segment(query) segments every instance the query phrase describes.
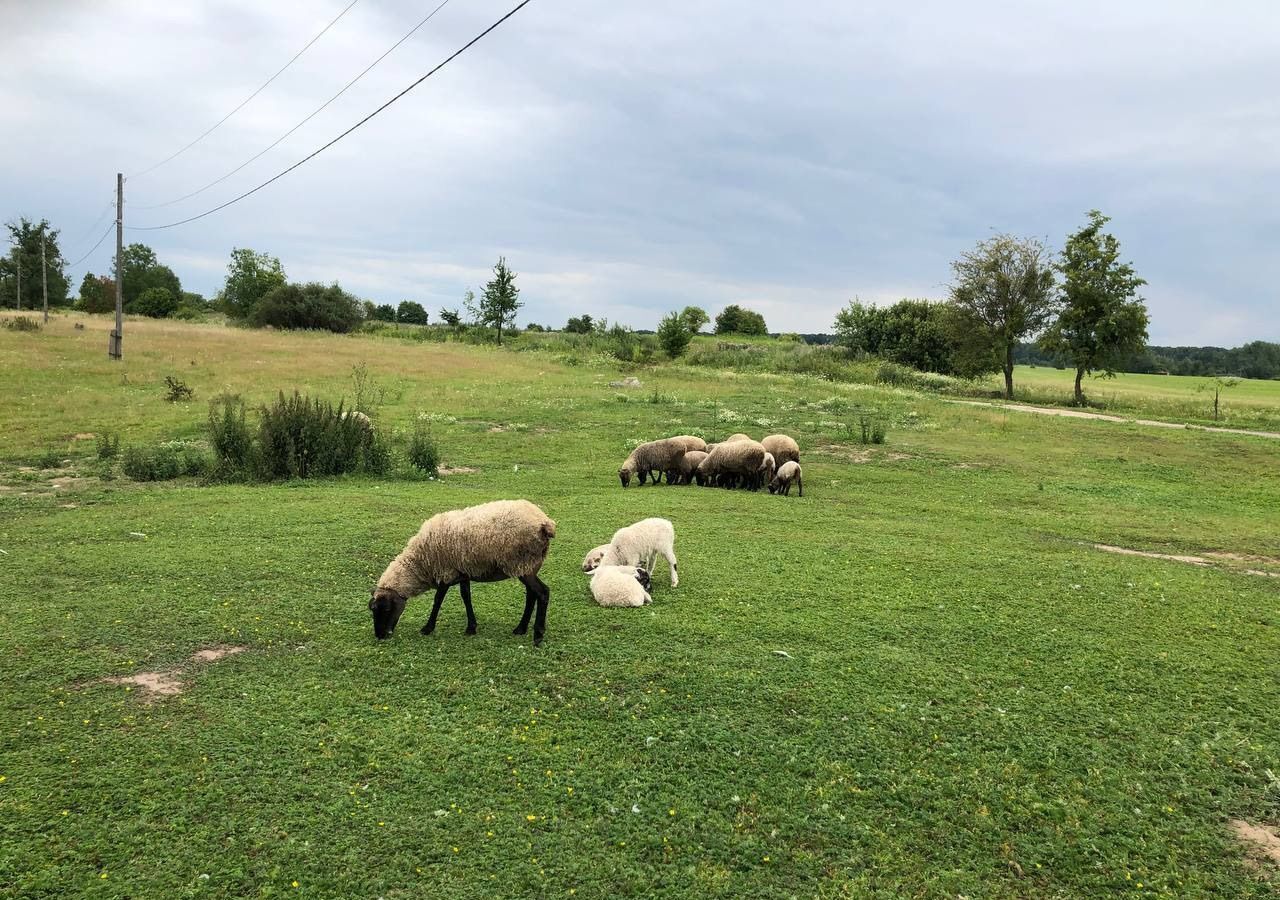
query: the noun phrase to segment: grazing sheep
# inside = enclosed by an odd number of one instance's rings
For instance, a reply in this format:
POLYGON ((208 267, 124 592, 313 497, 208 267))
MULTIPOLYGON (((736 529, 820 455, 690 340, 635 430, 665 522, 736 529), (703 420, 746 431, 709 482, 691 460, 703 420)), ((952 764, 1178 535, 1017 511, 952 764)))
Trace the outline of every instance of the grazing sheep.
POLYGON ((625 461, 618 474, 623 487, 628 487, 632 476, 638 476, 640 485, 644 484, 647 477, 651 476, 654 483, 658 483, 662 474, 672 469, 685 451, 683 443, 675 439, 663 439, 642 444, 635 448, 625 461))
MULTIPOLYGON (((676 473, 676 478, 673 482, 669 472, 668 477, 669 483, 684 484, 686 485, 692 483, 694 479, 698 477, 698 469, 700 464, 709 455, 702 451, 692 450, 685 453, 681 459, 679 467, 676 473)), ((701 479, 697 483, 702 484, 701 479)))
POLYGON ((725 487, 751 486, 764 461, 765 451, 761 444, 749 439, 744 441, 735 441, 719 444, 699 466, 699 473, 706 482, 725 487))
POLYGON ((372 431, 374 427, 372 422, 368 415, 363 412, 356 410, 346 410, 341 415, 341 419, 350 419, 359 423, 367 430, 372 431))
POLYGON ((796 483, 801 498, 803 496, 802 471, 799 463, 791 460, 779 467, 775 475, 769 484, 768 489, 771 494, 778 493, 788 496, 792 482, 796 483))
POLYGON ((382 640, 391 636, 409 599, 430 589, 436 590, 432 612, 421 633, 431 634, 448 587, 459 585, 467 616, 467 634, 476 634, 476 621, 471 603, 470 582, 493 582, 517 577, 526 588, 525 610, 513 634, 525 634, 536 605, 533 642, 536 647, 543 642, 549 587, 537 577, 557 528, 541 509, 526 500, 495 501, 459 510, 445 511, 429 518, 382 574, 367 606, 373 617, 375 638, 382 640))
POLYGON ((681 444, 686 452, 695 451, 705 452, 707 448, 706 441, 699 437, 691 435, 679 435, 667 439, 681 444))
MULTIPOLYGON (((662 556, 669 562, 671 587, 678 587, 677 559, 674 549, 675 534, 673 525, 669 520, 658 518, 648 518, 616 531, 605 553, 595 566, 639 566, 651 573, 658 554, 662 556)), ((588 559, 583 561, 585 571, 592 555, 588 553, 588 559)))
POLYGON ((587 553, 583 561, 582 568, 583 572, 591 572, 599 567, 601 561, 609 548, 609 544, 605 544, 597 547, 587 553))
POLYGON ((764 437, 761 442, 768 452, 772 453, 778 466, 788 461, 799 462, 800 454, 797 442, 789 436, 784 434, 775 434, 764 437))
POLYGON ((766 451, 759 470, 756 477, 756 483, 752 490, 757 490, 771 482, 776 472, 777 466, 775 459, 772 453, 766 451))
POLYGON ((728 443, 742 441, 750 441, 754 440, 748 435, 743 433, 738 433, 731 435, 721 443, 728 443))
POLYGON ((590 586, 593 598, 601 607, 639 607, 652 602, 649 592, 651 581, 648 573, 643 567, 627 566, 601 566, 592 573, 590 580, 590 586))

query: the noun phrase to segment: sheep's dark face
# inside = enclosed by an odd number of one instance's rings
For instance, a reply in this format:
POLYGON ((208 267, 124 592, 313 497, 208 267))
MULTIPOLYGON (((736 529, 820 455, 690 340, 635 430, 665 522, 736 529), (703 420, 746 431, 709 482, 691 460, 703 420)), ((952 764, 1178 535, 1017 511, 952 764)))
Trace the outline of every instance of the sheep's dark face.
POLYGON ((651 579, 649 574, 643 567, 637 567, 635 578, 647 593, 651 588, 651 579))
POLYGON ((406 605, 406 599, 394 592, 386 589, 378 589, 373 592, 369 605, 369 609, 373 617, 374 632, 376 639, 381 640, 389 638, 393 633, 406 605))
POLYGON ((619 469, 619 475, 621 484, 624 488, 628 487, 631 479, 631 472, 627 469, 619 469))
POLYGON ((770 494, 776 493, 779 488, 779 481, 775 478, 769 482, 768 487, 770 494))

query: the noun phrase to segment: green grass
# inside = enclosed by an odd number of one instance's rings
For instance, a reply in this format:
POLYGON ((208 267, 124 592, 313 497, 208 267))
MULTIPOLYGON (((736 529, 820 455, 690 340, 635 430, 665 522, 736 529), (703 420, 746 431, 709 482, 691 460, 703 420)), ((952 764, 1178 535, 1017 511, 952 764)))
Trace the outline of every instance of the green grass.
POLYGON ((617 369, 562 365, 544 354, 158 323, 126 331, 126 366, 108 365, 97 319, 87 334, 58 319, 41 335, 0 334, 8 394, 0 398, 0 460, 0 629, 8 640, 0 661, 0 897, 450 896, 1272 897, 1275 877, 1247 863, 1224 823, 1280 820, 1280 579, 1243 574, 1244 562, 1202 567, 1097 552, 1092 541, 1166 552, 1226 551, 1275 558, 1280 445, 1264 439, 1044 418, 944 403, 926 395, 804 378, 676 367, 640 370, 641 390, 609 388, 617 369), (407 440, 419 411, 428 415, 445 464, 479 471, 436 481, 353 478, 257 487, 91 481, 54 492, 50 473, 18 469, 54 441, 74 460, 62 473, 100 471, 90 433, 115 420, 125 446, 198 436, 207 398, 228 386, 264 401, 282 387, 350 395, 350 367, 363 359, 386 395, 376 422, 407 440), (513 582, 475 587, 480 635, 466 638, 461 603, 453 592, 430 639, 417 634, 430 603, 413 601, 393 641, 375 645, 365 605, 372 582, 427 514, 515 495, 538 502, 560 526, 543 576, 553 592, 544 648, 510 634, 523 602, 513 582), (721 436, 736 431, 793 433, 804 453, 805 498, 692 488, 619 488, 614 472, 631 442, 686 430, 721 436), (631 611, 595 608, 577 564, 618 526, 652 514, 676 523, 681 588, 656 575, 653 606, 631 611), (151 703, 101 678, 183 665, 195 649, 242 644, 247 652, 186 671, 186 693, 151 703), (890 423, 885 447, 857 446, 844 426, 870 408, 890 423), (193 404, 165 403, 162 376, 190 358, 182 378, 197 389, 193 404))

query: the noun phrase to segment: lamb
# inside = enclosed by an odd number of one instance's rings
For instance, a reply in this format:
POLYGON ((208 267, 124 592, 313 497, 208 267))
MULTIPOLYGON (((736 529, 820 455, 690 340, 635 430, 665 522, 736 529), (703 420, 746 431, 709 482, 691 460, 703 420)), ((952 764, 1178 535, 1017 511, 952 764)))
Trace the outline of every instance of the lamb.
POLYGON ((642 444, 636 447, 628 457, 618 472, 623 488, 628 486, 632 477, 638 475, 639 483, 643 486, 647 477, 652 476, 654 483, 658 483, 662 473, 671 470, 685 451, 683 443, 677 439, 663 439, 642 444))
POLYGON ((705 481, 727 487, 752 484, 764 461, 764 448, 758 442, 748 439, 719 444, 699 466, 699 474, 705 481))
POLYGON ((778 465, 781 465, 788 461, 799 462, 800 454, 797 442, 789 436, 784 434, 775 434, 764 437, 761 442, 768 452, 772 453, 778 465))
POLYGON ((540 508, 525 500, 502 500, 437 514, 428 519, 381 575, 367 607, 373 615, 374 635, 379 641, 391 637, 409 599, 432 588, 436 591, 430 617, 420 632, 426 636, 434 632, 437 616, 449 587, 459 585, 467 616, 467 634, 476 634, 477 625, 471 602, 470 582, 494 582, 516 577, 527 589, 523 615, 513 634, 524 635, 536 607, 533 644, 542 645, 550 590, 537 574, 545 562, 551 538, 556 535, 556 525, 540 508))
MULTIPOLYGON (((708 455, 705 451, 692 450, 685 453, 681 459, 676 475, 676 481, 672 480, 669 472, 668 479, 669 483, 683 484, 691 484, 698 475, 698 467, 708 455)), ((698 482, 701 486, 702 482, 699 478, 698 482)))
POLYGON ((672 589, 678 586, 677 558, 674 549, 675 534, 673 525, 669 520, 658 518, 648 518, 616 531, 603 556, 588 570, 594 550, 584 561, 584 572, 601 566, 640 566, 650 573, 658 555, 663 556, 669 563, 672 589))
POLYGON ((589 573, 599 567, 601 561, 608 550, 610 545, 607 544, 599 546, 588 552, 583 561, 582 567, 582 571, 589 573))
POLYGON ((648 591, 651 583, 649 574, 644 568, 632 566, 601 566, 593 572, 590 579, 590 585, 593 598, 601 607, 640 607, 653 601, 648 591))
POLYGON ((757 473, 755 485, 752 490, 757 490, 762 486, 769 484, 772 480, 776 472, 777 464, 772 453, 766 451, 760 468, 757 473))
POLYGON ((799 463, 792 459, 782 464, 769 484, 768 489, 771 494, 778 493, 788 497, 792 482, 796 482, 799 492, 799 496, 803 497, 802 471, 799 463))

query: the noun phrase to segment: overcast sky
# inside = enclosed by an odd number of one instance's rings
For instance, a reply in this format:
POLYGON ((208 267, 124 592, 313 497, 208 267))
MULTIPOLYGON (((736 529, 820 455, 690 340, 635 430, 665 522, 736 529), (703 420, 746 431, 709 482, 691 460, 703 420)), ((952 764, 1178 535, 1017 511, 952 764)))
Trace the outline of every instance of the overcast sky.
MULTIPOLYGON (((1146 286, 1153 344, 1232 344, 1280 337, 1280 10, 1277 0, 1156 0, 828 2, 534 0, 502 27, 351 136, 276 183, 224 211, 179 228, 125 235, 151 245, 191 291, 217 292, 231 248, 243 245, 278 255, 291 279, 331 281, 374 301, 421 300, 432 313, 482 284, 499 253, 517 270, 525 307, 518 318, 556 325, 581 312, 651 329, 664 312, 692 302, 714 313, 731 301, 762 311, 771 330, 825 331, 848 299, 944 298, 953 257, 995 231, 1040 237, 1056 249, 1092 208, 1102 209, 1146 286)), ((137 174, 179 149, 235 107, 328 23, 350 0, 311 3, 0 0, 0 217, 47 217, 61 230, 68 260, 85 253, 106 227, 116 170, 137 174)), ((440 0, 361 0, 266 90, 189 152, 126 185, 126 224, 162 224, 205 211, 275 174, 347 128, 501 16, 515 1, 453 0, 364 79, 269 154, 204 194, 161 209, 143 209, 194 190, 244 162, 306 116, 417 23, 440 0)), ((70 275, 109 270, 112 237, 70 275)))

